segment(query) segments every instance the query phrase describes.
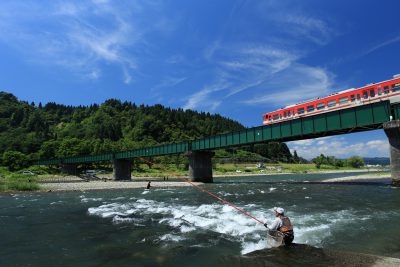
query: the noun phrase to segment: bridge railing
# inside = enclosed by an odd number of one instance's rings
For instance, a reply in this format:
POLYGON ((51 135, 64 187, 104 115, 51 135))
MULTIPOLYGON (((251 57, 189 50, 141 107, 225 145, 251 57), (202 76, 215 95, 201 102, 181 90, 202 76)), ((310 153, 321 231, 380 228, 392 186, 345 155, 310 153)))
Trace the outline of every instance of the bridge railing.
POLYGON ((219 148, 244 145, 254 143, 269 141, 286 141, 303 139, 322 134, 325 136, 331 133, 335 134, 339 131, 343 131, 351 129, 358 130, 367 130, 363 127, 374 127, 390 120, 390 105, 388 101, 373 103, 368 105, 330 112, 308 117, 299 118, 279 123, 251 128, 237 132, 218 135, 192 141, 191 144, 192 150, 198 150, 219 148))

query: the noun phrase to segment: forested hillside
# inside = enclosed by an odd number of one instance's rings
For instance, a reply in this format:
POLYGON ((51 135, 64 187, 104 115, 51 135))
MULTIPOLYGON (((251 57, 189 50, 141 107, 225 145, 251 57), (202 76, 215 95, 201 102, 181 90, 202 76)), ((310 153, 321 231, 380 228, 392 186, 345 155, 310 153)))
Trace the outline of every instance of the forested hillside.
MULTIPOLYGON (((246 128, 236 121, 217 115, 189 110, 165 108, 161 105, 149 106, 142 105, 138 106, 130 102, 124 102, 114 99, 107 100, 102 105, 79 106, 75 107, 52 103, 48 103, 44 105, 19 101, 14 95, 4 92, 0 92, 0 153, 2 154, 7 151, 18 151, 28 155, 31 159, 73 156, 84 154, 94 154, 132 149, 166 143, 184 141, 222 133, 240 130, 246 128)), ((246 149, 256 152, 269 159, 277 159, 289 162, 292 158, 286 144, 273 143, 269 145, 259 145, 246 149)))

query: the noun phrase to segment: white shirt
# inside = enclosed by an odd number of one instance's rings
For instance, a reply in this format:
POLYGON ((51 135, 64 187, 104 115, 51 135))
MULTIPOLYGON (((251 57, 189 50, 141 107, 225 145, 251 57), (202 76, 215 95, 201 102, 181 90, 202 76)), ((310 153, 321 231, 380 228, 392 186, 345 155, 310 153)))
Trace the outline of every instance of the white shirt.
POLYGON ((280 217, 276 217, 274 221, 271 225, 272 226, 267 227, 271 230, 276 230, 281 227, 282 227, 283 223, 280 217))

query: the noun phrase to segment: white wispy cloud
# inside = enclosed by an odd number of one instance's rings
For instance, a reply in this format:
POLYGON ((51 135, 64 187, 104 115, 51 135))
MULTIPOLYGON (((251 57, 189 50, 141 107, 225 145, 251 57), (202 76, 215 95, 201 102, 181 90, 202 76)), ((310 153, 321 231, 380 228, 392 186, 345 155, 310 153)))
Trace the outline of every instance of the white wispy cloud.
POLYGON ((400 35, 393 38, 391 38, 373 46, 366 50, 362 55, 364 56, 372 53, 384 47, 395 43, 400 42, 400 35))
POLYGON ((218 99, 214 98, 211 97, 212 94, 219 91, 226 90, 230 85, 231 84, 227 82, 222 80, 217 83, 207 86, 206 86, 199 91, 188 97, 187 101, 183 108, 186 109, 195 109, 200 107, 210 111, 212 112, 216 110, 216 108, 220 105, 222 101, 218 99))
POLYGON ((387 46, 400 42, 400 35, 396 35, 398 36, 395 36, 385 40, 378 43, 368 44, 362 44, 363 47, 360 47, 360 49, 356 51, 352 51, 351 54, 346 55, 342 57, 336 58, 333 62, 333 64, 344 64, 345 62, 352 61, 362 58, 371 54, 387 46))
POLYGON ((332 28, 328 26, 326 22, 320 19, 300 14, 287 14, 289 15, 278 16, 274 17, 288 25, 288 27, 283 27, 283 30, 288 32, 293 35, 297 37, 303 37, 319 45, 324 45, 328 43, 337 34, 332 28))
POLYGON ((130 84, 132 81, 132 77, 129 70, 126 66, 123 66, 122 71, 123 69, 123 82, 126 84, 130 84))
POLYGON ((175 86, 183 82, 188 78, 186 77, 179 77, 170 76, 163 78, 160 83, 156 84, 152 89, 151 87, 151 91, 156 91, 160 89, 166 88, 170 88, 175 86))
POLYGON ((199 91, 188 98, 185 107, 193 109, 213 106, 214 110, 219 105, 211 104, 216 102, 221 103, 227 99, 246 90, 259 87, 274 75, 290 67, 299 57, 297 53, 277 48, 269 45, 251 44, 240 44, 233 46, 221 46, 214 43, 210 47, 205 54, 206 59, 213 62, 217 67, 215 71, 215 82, 203 88, 199 91))
POLYGON ((191 95, 187 100, 185 107, 193 109, 209 107, 214 102, 222 103, 231 97, 247 90, 249 95, 254 95, 254 97, 239 102, 249 105, 258 105, 265 104, 284 105, 296 103, 296 102, 328 94, 333 83, 334 75, 322 68, 305 65, 297 62, 302 57, 302 53, 295 50, 287 50, 269 45, 247 44, 238 45, 237 47, 228 47, 216 49, 214 43, 212 46, 214 60, 218 67, 216 74, 217 80, 212 84, 191 95))
MULTIPOLYGON (((158 102, 162 102, 164 100, 164 96, 163 93, 173 91, 175 90, 175 87, 187 80, 187 77, 182 77, 168 76, 163 78, 162 79, 162 80, 151 88, 150 91, 150 95, 152 99, 156 99, 158 102)), ((170 101, 170 104, 172 104, 172 101, 170 101)))
POLYGON ((99 70, 91 70, 93 71, 89 73, 87 77, 90 79, 95 80, 96 80, 100 77, 101 73, 101 71, 99 70))
MULTIPOLYGON (((311 16, 293 9, 282 8, 286 5, 273 1, 261 1, 262 5, 256 5, 257 10, 268 10, 268 16, 256 12, 262 20, 266 21, 271 28, 267 31, 268 37, 264 42, 256 42, 241 43, 224 42, 223 33, 206 47, 203 52, 204 59, 215 66, 214 75, 214 82, 202 88, 196 93, 187 98, 186 107, 203 109, 208 106, 211 101, 228 102, 234 96, 238 97, 240 94, 242 100, 236 102, 255 106, 259 105, 272 104, 272 106, 293 104, 301 100, 323 96, 329 93, 334 82, 334 74, 324 67, 308 65, 301 62, 313 47, 318 47, 329 43, 338 34, 322 19, 311 16), (208 88, 222 83, 229 84, 228 87, 210 91, 208 88)), ((229 24, 224 26, 225 30, 229 28, 229 24)))
POLYGON ((337 29, 329 24, 335 23, 327 17, 321 18, 312 14, 306 4, 299 2, 294 3, 291 1, 276 1, 267 0, 263 1, 258 1, 258 9, 257 7, 258 14, 262 20, 266 21, 272 27, 279 29, 279 32, 275 34, 281 36, 286 39, 292 36, 292 42, 309 42, 318 45, 325 45, 340 34, 337 29), (327 22, 328 19, 330 23, 327 22))
POLYGON ((266 89, 264 93, 253 98, 243 101, 243 103, 251 105, 260 104, 268 104, 283 105, 294 104, 300 101, 303 101, 326 95, 330 92, 333 81, 333 74, 324 69, 317 67, 313 67, 297 63, 268 80, 263 85, 266 89), (271 94, 270 90, 273 91, 271 94))
POLYGON ((93 80, 101 78, 103 63, 119 67, 122 74, 121 80, 127 84, 131 83, 138 67, 134 52, 136 48, 140 49, 147 44, 144 35, 146 31, 161 30, 141 26, 145 24, 144 14, 151 9, 158 9, 155 3, 148 4, 143 1, 123 1, 113 2, 102 0, 85 1, 50 1, 46 4, 32 1, 8 3, 0 3, 0 7, 5 14, 10 13, 15 16, 0 14, 0 41, 5 43, 20 51, 29 62, 51 65, 56 65, 66 68, 76 74, 93 80))
POLYGON ((372 140, 365 142, 350 142, 343 137, 323 137, 325 138, 312 139, 299 141, 289 142, 287 143, 292 153, 296 150, 298 155, 307 159, 311 159, 321 154, 332 156, 339 158, 345 158, 356 155, 366 157, 387 157, 389 154, 389 145, 387 140, 372 140))
POLYGON ((300 57, 296 52, 292 52, 282 49, 277 48, 272 46, 262 45, 253 45, 244 45, 243 48, 236 50, 238 51, 233 50, 234 55, 232 55, 234 61, 228 62, 220 62, 224 65, 233 69, 240 69, 261 71, 271 73, 275 73, 280 71, 290 66, 290 64, 300 57), (235 60, 236 56, 237 60, 235 60), (230 65, 226 64, 230 63, 230 65))
POLYGON ((213 59, 214 54, 219 48, 220 50, 220 42, 221 41, 217 40, 213 42, 212 43, 212 44, 207 47, 204 51, 204 58, 209 61, 213 59))
POLYGON ((55 16, 56 15, 75 16, 82 12, 83 10, 82 6, 76 4, 71 2, 60 2, 58 5, 58 6, 54 12, 55 16))

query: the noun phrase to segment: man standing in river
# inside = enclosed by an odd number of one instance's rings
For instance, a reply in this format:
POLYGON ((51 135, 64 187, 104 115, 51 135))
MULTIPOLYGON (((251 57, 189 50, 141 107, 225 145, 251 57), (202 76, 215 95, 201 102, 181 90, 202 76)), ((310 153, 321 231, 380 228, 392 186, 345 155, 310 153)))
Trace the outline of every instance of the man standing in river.
POLYGON ((274 221, 270 227, 267 227, 267 224, 264 225, 270 230, 276 230, 280 232, 284 235, 284 239, 283 240, 285 244, 286 245, 290 245, 292 242, 294 238, 293 226, 292 225, 289 218, 288 217, 284 215, 284 209, 279 207, 274 207, 274 211, 276 219, 274 221))

